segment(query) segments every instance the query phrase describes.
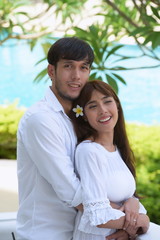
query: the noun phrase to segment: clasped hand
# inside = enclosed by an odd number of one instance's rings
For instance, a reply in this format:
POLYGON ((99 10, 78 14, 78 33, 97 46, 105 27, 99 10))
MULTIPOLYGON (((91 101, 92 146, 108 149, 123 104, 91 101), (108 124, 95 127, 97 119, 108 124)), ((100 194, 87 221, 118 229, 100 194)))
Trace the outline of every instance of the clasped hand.
POLYGON ((129 198, 127 201, 126 200, 120 210, 124 211, 126 216, 125 218, 125 222, 123 228, 129 235, 130 236, 134 239, 138 230, 139 227, 137 223, 139 223, 139 215, 140 217, 139 210, 139 200, 138 200, 135 198, 129 198))
MULTIPOLYGON (((118 209, 124 212, 125 212, 125 220, 124 225, 122 230, 118 230, 117 232, 106 237, 107 240, 115 239, 118 240, 125 240, 132 239, 132 240, 136 239, 137 233, 140 234, 144 233, 148 230, 149 224, 149 219, 147 215, 143 214, 139 214, 139 201, 135 198, 131 198, 124 202, 123 206, 122 206, 119 208, 118 209)), ((116 204, 115 206, 113 203, 111 204, 113 208, 116 208, 116 204)))

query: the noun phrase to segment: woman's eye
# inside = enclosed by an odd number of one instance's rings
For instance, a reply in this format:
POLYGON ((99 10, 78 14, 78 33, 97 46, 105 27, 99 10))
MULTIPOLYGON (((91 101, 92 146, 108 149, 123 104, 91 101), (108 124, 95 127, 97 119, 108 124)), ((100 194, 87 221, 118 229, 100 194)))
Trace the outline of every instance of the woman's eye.
POLYGON ((93 105, 89 106, 89 110, 90 109, 96 108, 96 105, 93 105))
POLYGON ((111 103, 112 101, 113 100, 109 100, 105 101, 105 103, 111 103))

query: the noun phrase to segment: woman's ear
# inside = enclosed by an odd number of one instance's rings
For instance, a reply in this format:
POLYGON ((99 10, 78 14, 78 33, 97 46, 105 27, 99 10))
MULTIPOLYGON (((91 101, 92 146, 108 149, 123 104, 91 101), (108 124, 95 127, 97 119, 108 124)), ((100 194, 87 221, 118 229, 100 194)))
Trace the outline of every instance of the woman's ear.
POLYGON ((85 115, 84 114, 83 118, 86 123, 88 121, 85 115))

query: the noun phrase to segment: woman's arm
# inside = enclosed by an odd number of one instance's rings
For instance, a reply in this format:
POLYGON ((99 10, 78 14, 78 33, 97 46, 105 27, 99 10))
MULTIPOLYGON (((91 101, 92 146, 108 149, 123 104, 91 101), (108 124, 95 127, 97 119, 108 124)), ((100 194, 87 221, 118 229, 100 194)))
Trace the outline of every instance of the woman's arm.
POLYGON ((135 226, 135 220, 136 222, 139 216, 139 212, 138 214, 139 208, 139 200, 135 198, 132 197, 125 201, 123 205, 121 206, 118 205, 113 202, 110 202, 110 204, 112 208, 120 210, 124 212, 125 213, 125 217, 121 217, 121 218, 116 220, 112 220, 104 224, 98 225, 98 227, 103 228, 110 228, 123 229, 127 229, 129 226, 133 228, 136 233, 137 229, 135 226))
POLYGON ((121 210, 122 211, 126 213, 125 217, 121 217, 120 219, 108 221, 108 222, 104 224, 98 225, 98 227, 105 228, 113 228, 122 229, 122 228, 126 230, 127 228, 129 232, 129 228, 130 229, 136 233, 137 231, 142 233, 144 233, 148 230, 149 224, 149 219, 147 215, 145 214, 140 214, 138 213, 139 207, 139 200, 135 198, 130 198, 126 201, 125 201, 124 205, 120 207, 120 206, 112 202, 109 204, 113 207, 112 208, 121 210))
POLYGON ((111 220, 106 223, 98 225, 97 227, 102 228, 118 229, 123 229, 124 224, 125 220, 125 216, 121 217, 120 218, 115 220, 111 220))
MULTIPOLYGON (((98 225, 98 227, 103 228, 112 228, 121 229, 125 229, 129 226, 135 227, 135 219, 136 221, 139 215, 138 210, 139 212, 139 200, 138 200, 135 198, 130 198, 126 201, 125 201, 123 205, 121 206, 113 202, 110 202, 111 207, 115 209, 117 209, 123 211, 125 213, 125 217, 121 217, 120 219, 108 221, 108 222, 104 224, 98 225)), ((137 230, 138 229, 135 229, 135 233, 137 230)))
MULTIPOLYGON (((145 233, 146 233, 149 227, 149 221, 150 223, 149 217, 145 214, 138 214, 138 218, 132 223, 134 224, 129 224, 127 228, 125 228, 125 230, 131 238, 131 239, 135 239, 135 236, 145 233)), ((107 223, 99 225, 96 227, 103 228, 109 228, 124 229, 124 224, 126 220, 126 217, 121 217, 120 219, 108 221, 107 223)), ((114 203, 111 203, 112 207, 114 206, 114 203)), ((115 207, 118 207, 116 204, 115 207)))
MULTIPOLYGON (((99 234, 104 233, 104 229, 94 228, 94 226, 100 225, 103 223, 107 223, 111 221, 111 224, 113 229, 122 227, 124 223, 124 217, 121 221, 120 218, 126 215, 120 210, 118 205, 114 205, 116 208, 111 207, 110 202, 107 195, 106 184, 107 180, 105 178, 106 174, 103 163, 106 159, 102 157, 104 156, 99 156, 99 151, 90 143, 83 143, 78 146, 76 150, 75 159, 76 169, 79 175, 81 180, 82 190, 82 194, 84 209, 82 216, 80 220, 79 227, 80 230, 87 233, 89 231, 93 230, 95 234, 99 234), (118 221, 115 226, 112 223, 113 219, 118 221)), ((105 231, 108 233, 110 232, 110 223, 105 231)))

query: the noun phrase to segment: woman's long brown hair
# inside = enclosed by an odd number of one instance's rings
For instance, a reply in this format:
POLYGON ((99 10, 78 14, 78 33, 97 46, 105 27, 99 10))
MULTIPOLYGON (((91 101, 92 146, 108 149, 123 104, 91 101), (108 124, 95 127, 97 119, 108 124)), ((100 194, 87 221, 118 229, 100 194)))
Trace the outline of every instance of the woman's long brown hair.
MULTIPOLYGON (((124 116, 120 101, 118 97, 114 91, 111 87, 111 86, 106 83, 99 80, 94 80, 86 83, 86 84, 82 90, 80 95, 73 103, 73 108, 77 106, 78 105, 84 109, 85 106, 87 102, 91 99, 93 91, 95 90, 107 96, 112 96, 117 104, 118 110, 118 119, 116 125, 114 129, 114 135, 113 142, 117 147, 118 148, 122 158, 130 170, 135 179, 136 178, 135 167, 135 160, 134 155, 131 149, 127 135, 126 130, 124 116)), ((70 116, 71 120, 72 120, 77 137, 79 143, 86 139, 90 137, 96 138, 97 134, 96 130, 91 127, 87 121, 85 121, 85 118, 81 116, 77 117, 75 113, 71 109, 70 116)))

